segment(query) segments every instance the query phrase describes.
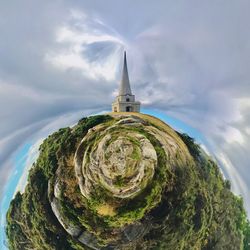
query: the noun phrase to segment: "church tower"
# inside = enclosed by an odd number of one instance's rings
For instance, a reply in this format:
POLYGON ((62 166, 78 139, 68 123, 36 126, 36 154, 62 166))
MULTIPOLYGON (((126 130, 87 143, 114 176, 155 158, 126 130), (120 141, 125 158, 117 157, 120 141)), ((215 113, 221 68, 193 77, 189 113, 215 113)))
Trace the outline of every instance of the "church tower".
POLYGON ((116 98, 114 102, 112 104, 112 112, 140 112, 140 102, 136 101, 135 100, 135 95, 133 95, 131 90, 129 78, 128 73, 126 56, 126 52, 124 52, 124 61, 123 65, 122 78, 120 83, 119 94, 116 98))

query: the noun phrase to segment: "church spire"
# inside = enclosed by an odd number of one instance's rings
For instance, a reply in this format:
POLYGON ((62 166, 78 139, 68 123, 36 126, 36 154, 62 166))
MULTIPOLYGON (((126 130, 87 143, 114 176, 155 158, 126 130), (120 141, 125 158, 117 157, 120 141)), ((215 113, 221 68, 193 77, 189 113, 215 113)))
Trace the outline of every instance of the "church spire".
POLYGON ((127 66, 126 53, 126 51, 124 51, 124 60, 122 76, 121 82, 120 84, 119 95, 132 95, 132 92, 131 91, 129 79, 127 66))
POLYGON ((123 65, 122 78, 120 84, 119 94, 116 98, 114 102, 112 104, 112 112, 140 112, 140 102, 136 101, 135 100, 135 95, 133 95, 131 91, 128 73, 126 56, 126 52, 124 52, 124 61, 123 65))

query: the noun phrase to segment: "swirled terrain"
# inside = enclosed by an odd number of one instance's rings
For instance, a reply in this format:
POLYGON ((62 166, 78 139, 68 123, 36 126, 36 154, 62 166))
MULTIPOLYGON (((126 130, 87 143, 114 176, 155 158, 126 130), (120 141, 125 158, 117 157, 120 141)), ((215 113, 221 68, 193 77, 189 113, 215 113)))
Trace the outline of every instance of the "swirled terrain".
POLYGON ((231 193, 229 182, 224 180, 217 166, 188 135, 178 133, 157 118, 137 113, 113 113, 109 115, 96 116, 84 118, 74 127, 61 129, 46 139, 40 147, 40 156, 30 171, 27 185, 24 194, 18 193, 11 203, 7 216, 7 226, 6 230, 10 249, 147 249, 240 249, 246 246, 247 237, 244 232, 248 226, 242 200, 231 193))

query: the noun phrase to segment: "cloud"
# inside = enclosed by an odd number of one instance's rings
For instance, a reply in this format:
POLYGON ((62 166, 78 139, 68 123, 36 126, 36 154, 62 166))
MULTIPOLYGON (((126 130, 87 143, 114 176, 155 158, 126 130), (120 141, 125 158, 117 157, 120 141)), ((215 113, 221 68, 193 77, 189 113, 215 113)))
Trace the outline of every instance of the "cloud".
POLYGON ((213 154, 225 165, 223 169, 225 176, 229 177, 233 184, 233 189, 245 196, 249 196, 250 188, 249 162, 250 116, 250 83, 249 67, 250 63, 249 2, 242 0, 237 1, 201 2, 197 0, 185 1, 147 1, 131 1, 121 2, 109 0, 103 4, 96 0, 76 1, 45 1, 35 2, 26 0, 21 3, 0 2, 0 29, 1 33, 0 48, 0 142, 1 149, 0 156, 1 191, 13 169, 11 160, 15 152, 28 140, 38 140, 42 134, 62 126, 61 116, 68 126, 74 119, 70 119, 70 114, 77 114, 75 118, 93 112, 108 110, 117 90, 120 77, 123 49, 127 50, 129 72, 133 90, 137 98, 142 101, 144 107, 156 109, 179 119, 193 127, 203 134, 214 150, 213 154), (59 123, 46 129, 54 120, 59 123))
POLYGON ((92 19, 82 12, 71 10, 71 14, 67 23, 56 31, 56 41, 60 44, 64 44, 63 49, 49 52, 45 56, 45 60, 51 63, 55 66, 63 70, 72 69, 70 68, 78 69, 87 77, 98 80, 103 79, 110 81, 114 81, 115 79, 116 68, 118 59, 124 47, 124 42, 118 34, 100 20, 96 18, 92 19))
POLYGON ((28 176, 29 171, 33 164, 36 160, 39 154, 39 147, 43 141, 42 139, 41 139, 37 141, 29 150, 25 164, 25 169, 24 167, 23 173, 19 181, 17 187, 16 185, 15 195, 19 190, 22 194, 23 193, 25 188, 28 176))

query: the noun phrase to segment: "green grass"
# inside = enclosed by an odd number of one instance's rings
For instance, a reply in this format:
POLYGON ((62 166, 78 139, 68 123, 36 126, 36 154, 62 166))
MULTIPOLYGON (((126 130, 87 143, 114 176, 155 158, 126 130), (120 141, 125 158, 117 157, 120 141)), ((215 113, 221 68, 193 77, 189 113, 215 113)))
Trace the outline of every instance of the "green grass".
MULTIPOLYGON (((104 129, 114 124, 116 120, 108 116, 95 116, 83 119, 73 128, 67 128, 61 129, 47 138, 40 147, 40 156, 29 173, 28 184, 23 194, 17 193, 10 205, 7 215, 7 223, 6 232, 10 250, 36 249, 41 250, 47 249, 78 250, 89 249, 66 233, 52 212, 49 201, 53 197, 53 193, 48 194, 48 180, 55 181, 56 171, 60 168, 60 179, 62 183, 62 194, 60 198, 62 213, 67 219, 94 234, 101 247, 111 241, 116 240, 117 235, 114 233, 127 224, 139 221, 143 223, 150 218, 150 222, 153 226, 145 236, 138 241, 129 243, 124 249, 199 249, 203 250, 216 249, 249 249, 250 233, 250 225, 243 207, 243 200, 233 194, 230 190, 230 182, 224 181, 217 164, 208 158, 204 159, 200 157, 200 148, 191 137, 175 133, 172 129, 157 119, 145 115, 137 114, 142 118, 147 119, 148 123, 169 134, 180 146, 187 156, 192 155, 195 161, 190 160, 185 166, 181 166, 178 161, 184 156, 177 153, 176 166, 171 165, 159 141, 153 136, 145 131, 145 127, 129 127, 121 126, 118 130, 114 128, 109 131, 113 134, 110 144, 121 135, 125 135, 131 132, 142 134, 151 142, 156 151, 158 163, 153 180, 137 195, 129 199, 120 199, 111 196, 108 191, 100 186, 95 187, 90 199, 85 199, 80 193, 79 188, 75 190, 74 199, 65 195, 68 188, 67 183, 73 183, 74 169, 66 165, 67 159, 72 156, 81 140, 87 133, 88 129, 99 124, 105 124, 104 129), (116 216, 100 216, 97 212, 98 206, 107 203, 116 206, 116 216)), ((137 161, 141 156, 138 141, 134 138, 128 138, 134 146, 131 158, 137 161)), ((95 147, 103 137, 99 134, 94 134, 84 146, 95 147)), ((122 187, 127 179, 118 176, 115 182, 116 185, 122 187)))

